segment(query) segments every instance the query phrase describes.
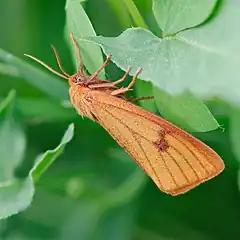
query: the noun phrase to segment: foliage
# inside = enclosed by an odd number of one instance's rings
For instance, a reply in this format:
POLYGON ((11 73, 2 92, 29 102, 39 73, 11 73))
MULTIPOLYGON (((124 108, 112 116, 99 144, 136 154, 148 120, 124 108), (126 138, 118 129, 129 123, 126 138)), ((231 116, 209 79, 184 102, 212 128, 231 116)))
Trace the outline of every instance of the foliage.
POLYGON ((3 0, 0 4, 0 26, 1 30, 0 49, 0 200, 0 239, 109 239, 113 240, 122 239, 221 239, 236 238, 240 237, 239 222, 239 183, 238 163, 240 159, 239 143, 240 135, 239 85, 240 69, 238 65, 240 56, 238 23, 240 16, 238 12, 240 5, 239 1, 205 0, 188 1, 158 0, 147 1, 141 0, 66 0, 55 0, 48 3, 38 0, 24 5, 21 1, 3 0), (179 197, 171 197, 159 191, 156 187, 136 164, 111 138, 101 127, 89 120, 79 117, 69 102, 67 82, 55 76, 23 56, 24 52, 33 55, 55 68, 57 63, 48 44, 54 43, 60 51, 63 66, 70 74, 76 71, 75 53, 69 37, 70 32, 74 33, 80 48, 86 70, 91 74, 102 63, 105 56, 102 52, 113 55, 112 63, 100 74, 100 78, 112 80, 120 78, 127 66, 131 65, 131 76, 140 65, 143 69, 131 95, 135 97, 153 94, 155 101, 138 102, 145 108, 158 114, 192 133, 212 147, 221 155, 227 167, 222 175, 179 197))

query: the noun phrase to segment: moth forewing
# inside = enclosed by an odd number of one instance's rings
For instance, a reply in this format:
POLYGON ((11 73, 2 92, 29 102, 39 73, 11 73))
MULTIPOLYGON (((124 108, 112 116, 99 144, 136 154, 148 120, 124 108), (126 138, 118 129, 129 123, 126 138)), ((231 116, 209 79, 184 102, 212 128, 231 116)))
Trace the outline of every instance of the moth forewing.
POLYGON ((91 111, 94 115, 98 123, 102 125, 109 133, 129 154, 145 171, 152 179, 161 190, 172 195, 177 195, 185 192, 193 188, 201 183, 210 179, 219 174, 224 168, 224 164, 219 155, 206 145, 184 131, 156 115, 148 112, 137 106, 122 99, 114 97, 100 91, 91 91, 91 111))
POLYGON ((96 72, 89 76, 84 73, 79 48, 72 34, 71 39, 76 49, 78 62, 78 72, 70 76, 62 67, 57 51, 53 48, 59 67, 62 73, 57 72, 49 66, 36 58, 29 55, 26 55, 39 63, 55 74, 62 78, 67 79, 70 85, 69 93, 71 101, 79 114, 87 117, 97 122, 105 128, 109 133, 129 154, 145 171, 162 191, 172 195, 177 195, 188 191, 201 183, 210 179, 216 176, 224 170, 224 163, 219 155, 206 145, 189 134, 160 117, 141 108, 131 103, 124 97, 124 93, 128 92, 133 86, 141 69, 137 69, 132 80, 127 87, 118 87, 115 85, 124 82, 130 70, 129 67, 121 79, 111 82, 104 80, 100 80, 97 76, 100 71, 105 67, 110 60, 111 56, 108 56, 106 60, 103 64, 96 72))

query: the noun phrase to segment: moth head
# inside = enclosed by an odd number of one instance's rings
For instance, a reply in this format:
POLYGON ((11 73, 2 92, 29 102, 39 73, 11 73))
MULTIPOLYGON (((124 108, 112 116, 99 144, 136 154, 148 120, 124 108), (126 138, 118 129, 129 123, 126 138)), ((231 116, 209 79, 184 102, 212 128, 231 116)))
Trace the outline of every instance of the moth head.
POLYGON ((84 83, 84 80, 87 80, 87 76, 84 74, 83 70, 83 66, 80 53, 80 50, 75 39, 74 38, 73 34, 71 32, 70 37, 76 50, 77 57, 78 63, 78 68, 77 73, 76 73, 72 75, 68 74, 63 68, 61 64, 60 58, 58 53, 55 47, 53 46, 51 46, 54 52, 59 68, 60 69, 62 73, 60 73, 56 71, 48 65, 43 62, 40 60, 30 55, 26 54, 23 54, 26 56, 34 60, 49 70, 56 75, 62 78, 67 79, 70 85, 79 85, 82 83, 84 83))
POLYGON ((81 72, 79 72, 75 74, 71 76, 70 76, 68 80, 70 85, 79 85, 84 84, 84 83, 86 80, 86 75, 85 75, 81 72))

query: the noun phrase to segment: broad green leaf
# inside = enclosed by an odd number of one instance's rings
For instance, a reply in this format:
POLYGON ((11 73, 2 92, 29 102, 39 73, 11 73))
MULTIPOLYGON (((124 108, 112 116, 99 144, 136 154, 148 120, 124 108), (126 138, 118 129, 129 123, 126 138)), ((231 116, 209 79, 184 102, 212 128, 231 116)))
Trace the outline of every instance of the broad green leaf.
POLYGON ((4 184, 0 185, 0 219, 3 219, 15 214, 26 209, 30 204, 32 200, 34 193, 34 187, 33 182, 31 179, 31 175, 29 175, 29 177, 25 180, 15 180, 6 184, 4 184))
MULTIPOLYGON (((158 108, 169 120, 174 121, 182 127, 188 130, 193 131, 208 131, 217 128, 218 126, 217 122, 211 114, 205 105, 197 98, 191 94, 185 94, 183 93, 182 97, 176 97, 165 93, 165 97, 161 98, 161 94, 156 93, 154 94, 157 99, 158 108), (170 101, 172 103, 171 108, 166 108, 170 101), (178 100, 182 100, 176 103, 176 99, 178 100), (177 111, 177 113, 173 114, 173 111, 177 111), (195 110, 197 105, 197 111, 195 110), (183 117, 187 115, 186 112, 188 117, 183 117)), ((124 43, 125 40, 128 41, 123 35, 127 34, 133 44, 131 37, 136 37, 129 32, 138 32, 139 30, 140 35, 144 32, 153 36, 150 32, 146 32, 146 30, 140 29, 129 29, 120 36, 114 40, 113 38, 96 37, 95 40, 99 43, 101 42, 104 49, 108 54, 113 52, 113 60, 119 66, 132 66, 133 70, 139 66, 143 66, 143 73, 140 77, 144 78, 145 69, 149 69, 149 74, 152 74, 151 69, 154 73, 155 70, 145 59, 147 55, 142 52, 140 58, 141 62, 140 64, 139 59, 137 59, 138 55, 139 57, 140 47, 135 41, 135 45, 137 45, 137 49, 134 49, 134 45, 126 46, 124 43), (132 55, 127 58, 124 54, 128 54, 132 50, 132 55), (138 52, 135 57, 134 53, 138 52), (122 38, 124 39, 122 43, 122 38), (121 51, 119 48, 120 45, 121 51), (131 50, 128 50, 129 47, 131 50)), ((156 55, 157 50, 155 51, 149 52, 149 59, 153 54, 151 62, 154 64, 153 60, 157 60, 156 55)), ((146 44, 147 48, 153 45, 146 40, 146 44)), ((156 38, 156 44, 162 40, 156 38)), ((149 41, 152 41, 151 37, 149 37, 149 41)), ((161 72, 155 74, 161 75, 161 72)), ((154 67, 159 68, 159 65, 154 67)), ((164 88, 164 84, 162 87, 164 88)))
POLYGON ((218 123, 202 100, 199 99, 190 93, 189 92, 183 93, 180 95, 172 96, 156 87, 155 87, 153 91, 157 107, 159 111, 163 116, 163 117, 184 129, 191 132, 203 132, 213 130, 219 127, 218 123))
POLYGON ((59 145, 53 150, 49 150, 42 154, 37 157, 35 165, 32 169, 31 171, 31 175, 34 181, 36 181, 48 168, 55 160, 58 156, 62 154, 67 143, 71 141, 73 137, 74 133, 74 126, 75 125, 71 124, 66 131, 59 145))
POLYGON ((212 12, 218 0, 193 0, 195 1, 189 0, 177 0, 179 1, 171 0, 153 0, 153 12, 158 23, 163 32, 163 36, 176 33, 182 30, 196 26, 200 24, 206 20, 212 12))
POLYGON ((131 75, 140 65, 143 69, 139 77, 142 79, 151 81, 155 85, 172 94, 176 94, 188 90, 198 95, 206 97, 218 96, 232 102, 237 103, 240 101, 240 91, 238 90, 240 86, 240 70, 239 66, 240 58, 240 49, 239 44, 240 36, 240 32, 236 23, 240 20, 240 16, 237 10, 240 6, 240 2, 236 0, 229 1, 225 0, 222 4, 214 18, 209 23, 178 33, 173 37, 169 37, 162 39, 158 38, 149 31, 145 29, 137 28, 128 29, 116 38, 104 37, 85 37, 86 40, 100 44, 103 48, 106 54, 113 54, 112 60, 122 69, 126 70, 128 65, 132 66, 131 75))
POLYGON ((0 104, 0 183, 11 182, 14 178, 14 172, 16 168, 21 162, 23 158, 26 145, 26 139, 24 131, 18 119, 16 110, 15 101, 15 91, 11 91, 8 95, 0 104))
POLYGON ((68 128, 60 144, 53 150, 49 150, 37 157, 35 164, 29 173, 28 177, 24 180, 16 179, 10 182, 0 185, 0 219, 6 218, 12 215, 24 210, 31 204, 35 189, 34 190, 34 185, 36 181, 47 169, 53 162, 63 151, 67 143, 72 140, 73 134, 73 123, 68 128))
MULTIPOLYGON (((0 73, 7 74, 11 75, 16 77, 23 78, 32 85, 40 90, 46 94, 55 98, 63 100, 67 100, 68 98, 67 83, 62 81, 51 75, 47 73, 44 72, 47 70, 39 70, 38 68, 34 67, 28 63, 26 63, 27 59, 25 56, 26 61, 24 61, 1 49, 0 50, 0 61, 8 65, 8 68, 6 72, 1 66, 0 71, 0 73)), ((33 64, 32 60, 27 60, 33 64)))
MULTIPOLYGON (((69 35, 72 31, 80 48, 82 59, 84 64, 90 73, 94 72, 102 65, 103 61, 101 50, 98 46, 88 43, 79 40, 83 36, 96 36, 94 29, 88 17, 81 4, 82 0, 67 0, 65 10, 66 8, 66 37, 73 53, 74 59, 76 59, 75 49, 73 45, 70 41, 69 35)), ((99 77, 104 78, 104 69, 99 75, 99 77)))
POLYGON ((15 76, 13 77, 18 77, 18 72, 16 68, 7 64, 0 63, 0 73, 6 75, 15 76))

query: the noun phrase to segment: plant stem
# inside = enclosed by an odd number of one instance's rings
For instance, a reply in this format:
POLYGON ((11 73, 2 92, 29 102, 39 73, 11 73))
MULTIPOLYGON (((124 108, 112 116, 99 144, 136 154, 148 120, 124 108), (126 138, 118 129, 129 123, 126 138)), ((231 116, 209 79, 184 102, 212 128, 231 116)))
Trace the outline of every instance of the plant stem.
POLYGON ((148 27, 141 15, 133 1, 134 0, 124 0, 124 1, 129 12, 137 26, 140 27, 148 29, 148 27))

